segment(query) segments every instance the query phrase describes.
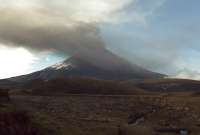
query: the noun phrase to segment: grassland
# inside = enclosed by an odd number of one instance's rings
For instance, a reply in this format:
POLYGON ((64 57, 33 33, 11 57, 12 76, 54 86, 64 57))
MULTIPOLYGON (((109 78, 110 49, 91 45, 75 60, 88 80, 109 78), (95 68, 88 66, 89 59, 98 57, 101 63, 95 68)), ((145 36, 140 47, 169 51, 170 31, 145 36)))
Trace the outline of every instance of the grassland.
MULTIPOLYGON (((9 92, 9 94, 4 92, 1 98, 5 99, 6 104, 11 107, 5 107, 5 103, 1 101, 0 112, 6 111, 9 115, 5 120, 9 120, 10 123, 14 121, 15 122, 20 132, 26 129, 31 129, 36 130, 38 135, 180 135, 180 132, 186 132, 191 135, 200 135, 200 97, 199 93, 200 84, 198 81, 184 80, 174 80, 170 79, 158 80, 150 80, 121 82, 93 80, 88 80, 77 79, 73 80, 56 80, 45 82, 38 80, 26 83, 25 85, 9 92), (21 125, 19 119, 20 115, 11 116, 16 113, 16 109, 27 113, 22 113, 22 116, 29 120, 28 127, 21 125), (12 108, 10 113, 8 108, 12 108), (10 116, 13 119, 9 119, 10 116)), ((27 133, 24 135, 32 135, 31 133, 27 133)), ((6 125, 0 127, 4 129, 6 125)), ((16 135, 14 134, 4 134, 7 135, 16 135)))
POLYGON ((182 129, 186 129, 191 132, 191 135, 196 135, 200 134, 200 97, 194 96, 190 93, 174 93, 170 94, 156 93, 153 95, 134 95, 130 96, 126 95, 79 95, 51 96, 32 96, 18 95, 12 97, 14 102, 17 103, 16 105, 26 109, 34 114, 38 121, 43 121, 43 126, 49 127, 59 135, 120 135, 153 135, 157 134, 162 135, 168 135, 179 134, 169 130, 182 129), (168 129, 169 132, 155 132, 160 129, 168 129))

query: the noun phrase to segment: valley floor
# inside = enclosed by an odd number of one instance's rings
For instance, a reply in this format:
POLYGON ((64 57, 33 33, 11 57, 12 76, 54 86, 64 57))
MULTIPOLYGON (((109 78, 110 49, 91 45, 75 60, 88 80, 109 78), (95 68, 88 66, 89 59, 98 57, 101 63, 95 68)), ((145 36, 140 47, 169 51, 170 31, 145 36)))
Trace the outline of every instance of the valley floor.
POLYGON ((192 95, 189 93, 182 93, 166 94, 154 93, 156 94, 144 95, 135 95, 131 96, 123 95, 118 95, 114 96, 110 95, 76 95, 54 96, 42 96, 20 95, 12 95, 11 98, 12 103, 14 103, 16 107, 22 108, 30 112, 34 115, 36 120, 40 122, 45 127, 51 129, 56 132, 51 132, 48 134, 57 135, 127 135, 174 135, 182 133, 185 133, 193 135, 200 135, 200 97, 192 95))

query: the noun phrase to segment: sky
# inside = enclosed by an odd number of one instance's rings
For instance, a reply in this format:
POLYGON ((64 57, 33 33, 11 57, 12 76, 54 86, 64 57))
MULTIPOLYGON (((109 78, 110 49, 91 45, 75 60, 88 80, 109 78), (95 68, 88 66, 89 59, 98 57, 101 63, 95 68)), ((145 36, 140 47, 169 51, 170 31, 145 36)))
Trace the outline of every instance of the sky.
POLYGON ((72 55, 82 55, 86 54, 92 57, 100 50, 106 48, 131 62, 150 70, 168 75, 172 77, 200 80, 200 65, 199 61, 200 51, 200 25, 199 9, 200 1, 196 0, 106 0, 30 0, 0 0, 0 74, 0 78, 5 78, 30 73, 39 70, 56 63, 64 60, 72 55))

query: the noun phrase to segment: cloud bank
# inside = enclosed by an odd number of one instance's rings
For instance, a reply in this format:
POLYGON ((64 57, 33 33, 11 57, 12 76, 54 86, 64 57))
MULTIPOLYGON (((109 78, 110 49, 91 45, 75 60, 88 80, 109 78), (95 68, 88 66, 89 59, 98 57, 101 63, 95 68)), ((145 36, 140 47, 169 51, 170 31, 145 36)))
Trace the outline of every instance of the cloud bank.
POLYGON ((14 9, 27 11, 44 15, 54 17, 60 17, 67 20, 68 21, 64 23, 69 23, 69 21, 88 22, 88 23, 95 22, 105 22, 114 21, 116 17, 120 14, 117 13, 124 9, 127 5, 131 3, 134 3, 138 0, 122 0, 124 1, 118 0, 83 0, 85 1, 79 0, 61 0, 57 1, 53 0, 28 0, 30 1, 24 0, 0 0, 1 3, 3 3, 0 7, 6 10, 10 9, 14 9))
POLYGON ((200 80, 200 73, 198 71, 192 70, 185 68, 184 69, 179 71, 176 75, 170 77, 170 78, 174 78, 189 79, 196 80, 200 80))
POLYGON ((1 5, 0 6, 0 42, 7 45, 16 46, 22 46, 31 49, 39 51, 48 50, 54 50, 63 51, 69 53, 70 55, 76 53, 89 53, 89 51, 94 51, 105 48, 105 43, 101 36, 100 31, 98 26, 101 24, 117 24, 128 21, 140 23, 145 23, 145 19, 148 15, 152 14, 157 7, 159 7, 164 0, 152 0, 146 3, 150 6, 145 7, 141 0, 81 0, 58 0, 60 1, 51 0, 0 0, 1 5))
POLYGON ((1 3, 3 3, 0 7, 0 42, 11 45, 22 46, 39 50, 44 49, 52 49, 65 50, 71 53, 75 51, 84 51, 88 49, 94 49, 97 47, 104 47, 104 44, 99 34, 98 29, 96 25, 99 23, 108 22, 115 22, 119 12, 128 4, 133 1, 127 0, 122 1, 118 0, 94 0, 90 1, 88 0, 84 1, 78 0, 61 0, 57 1, 53 0, 0 0, 1 3))
POLYGON ((13 46, 21 46, 38 51, 53 50, 63 51, 69 53, 69 54, 73 54, 77 52, 85 52, 85 53, 90 50, 94 50, 97 48, 99 49, 104 48, 104 44, 100 37, 98 33, 98 30, 95 25, 84 23, 79 22, 78 24, 71 26, 67 26, 63 24, 52 23, 48 20, 44 20, 46 19, 44 17, 42 22, 38 22, 41 20, 35 19, 38 17, 32 16, 25 16, 19 15, 12 11, 11 15, 7 14, 1 15, 0 24, 0 41, 4 43, 5 44, 13 46), (16 20, 20 20, 18 21, 16 23, 16 20))
POLYGON ((84 0, 60 0, 58 1, 52 0, 0 0, 0 2, 5 4, 0 5, 0 42, 6 45, 15 46, 21 46, 38 51, 49 50, 56 50, 65 52, 71 55, 75 53, 85 53, 89 54, 89 51, 95 51, 100 49, 105 49, 105 45, 104 41, 101 36, 100 31, 98 26, 102 24, 119 24, 123 22, 129 21, 144 24, 145 22, 145 18, 154 12, 165 0, 152 0, 144 2, 143 0, 84 0), (145 2, 147 4, 145 7, 145 2))

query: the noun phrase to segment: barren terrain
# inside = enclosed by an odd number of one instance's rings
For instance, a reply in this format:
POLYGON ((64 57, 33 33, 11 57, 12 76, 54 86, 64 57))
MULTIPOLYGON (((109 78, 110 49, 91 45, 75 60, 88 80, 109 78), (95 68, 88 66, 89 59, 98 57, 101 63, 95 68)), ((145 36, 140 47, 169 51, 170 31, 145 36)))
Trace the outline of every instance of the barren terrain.
POLYGON ((133 135, 131 134, 140 135, 169 135, 180 134, 181 130, 186 130, 192 134, 190 135, 196 135, 200 134, 200 111, 199 107, 200 103, 200 97, 194 96, 190 93, 183 93, 163 94, 156 93, 152 95, 134 95, 130 96, 124 95, 81 95, 73 95, 71 94, 63 96, 41 96, 19 95, 13 95, 12 100, 15 105, 21 108, 23 108, 34 114, 39 121, 49 127, 60 135, 94 135, 92 134, 101 135, 133 135))

